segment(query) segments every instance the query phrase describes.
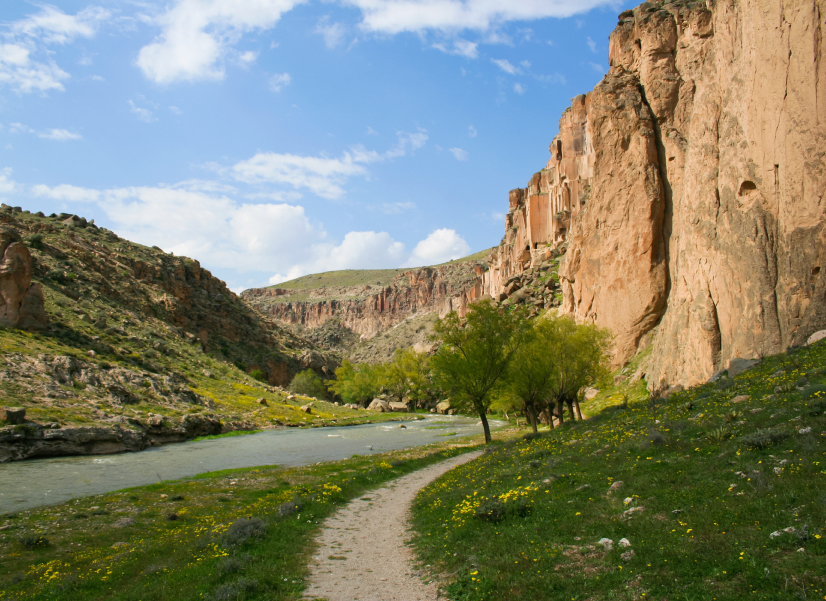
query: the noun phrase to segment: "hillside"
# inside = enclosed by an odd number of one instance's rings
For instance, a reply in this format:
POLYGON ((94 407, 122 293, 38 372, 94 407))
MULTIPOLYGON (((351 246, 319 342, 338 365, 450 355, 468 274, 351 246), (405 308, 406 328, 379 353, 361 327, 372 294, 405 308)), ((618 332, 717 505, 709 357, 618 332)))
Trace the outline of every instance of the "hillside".
POLYGON ((24 407, 27 421, 13 420, 0 430, 0 461, 36 456, 116 452, 228 431, 296 424, 346 423, 366 419, 351 410, 319 402, 311 415, 298 410, 307 400, 289 399, 282 389, 300 369, 315 368, 321 375, 332 374, 337 360, 308 341, 275 324, 246 305, 196 261, 132 243, 77 216, 64 214, 47 217, 4 206, 0 212, 4 253, 0 278, 0 294, 3 298, 0 367, 2 407, 24 407))
POLYGON ((349 270, 310 275, 272 287, 245 290, 240 298, 262 313, 322 347, 340 353, 343 357, 360 360, 381 361, 389 359, 395 349, 418 343, 427 343, 426 336, 395 338, 393 333, 397 325, 409 320, 418 321, 425 314, 443 316, 454 309, 463 314, 470 302, 481 296, 481 278, 487 265, 484 259, 488 250, 458 260, 431 267, 390 270, 349 270), (384 344, 369 344, 377 336, 384 336, 384 344))

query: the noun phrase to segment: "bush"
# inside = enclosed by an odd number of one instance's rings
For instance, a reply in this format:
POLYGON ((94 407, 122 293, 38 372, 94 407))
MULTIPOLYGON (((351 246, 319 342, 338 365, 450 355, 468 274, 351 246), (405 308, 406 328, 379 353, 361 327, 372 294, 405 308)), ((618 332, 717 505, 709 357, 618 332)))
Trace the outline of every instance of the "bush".
POLYGON ((246 597, 245 593, 255 591, 258 585, 257 580, 249 580, 241 577, 236 582, 219 586, 212 594, 205 597, 208 601, 235 601, 246 597))
POLYGON ((802 391, 801 395, 804 400, 808 400, 814 398, 818 398, 822 399, 826 402, 826 385, 822 384, 808 386, 802 391))
POLYGON ((758 450, 762 450, 770 447, 780 442, 788 436, 780 431, 768 429, 763 429, 743 436, 739 439, 742 444, 751 449, 758 450))
POLYGON ((259 518, 241 518, 231 525, 225 536, 224 543, 225 546, 238 546, 242 545, 250 539, 264 536, 267 528, 267 524, 259 518))
POLYGON ((320 377, 310 368, 297 374, 293 379, 289 386, 289 390, 297 394, 322 399, 326 397, 326 389, 320 377))
POLYGON ((286 517, 301 510, 303 505, 299 502, 285 502, 280 505, 278 509, 278 517, 286 517))
POLYGON ((27 238, 28 245, 32 248, 37 249, 42 249, 43 245, 43 236, 40 234, 35 234, 27 238))
POLYGON ((522 498, 507 503, 496 497, 492 497, 483 500, 477 508, 475 513, 475 517, 483 521, 487 521, 497 523, 511 516, 524 517, 528 515, 529 509, 528 503, 526 499, 522 498))
POLYGON ((45 537, 41 535, 25 535, 19 539, 20 544, 27 549, 44 548, 50 546, 50 541, 45 537))
POLYGON ((218 572, 220 576, 224 576, 236 573, 242 570, 250 560, 250 556, 245 554, 238 556, 230 556, 222 558, 217 567, 218 572))
POLYGON ((255 369, 251 371, 249 375, 253 378, 259 381, 265 382, 269 382, 268 381, 263 371, 259 369, 255 369))

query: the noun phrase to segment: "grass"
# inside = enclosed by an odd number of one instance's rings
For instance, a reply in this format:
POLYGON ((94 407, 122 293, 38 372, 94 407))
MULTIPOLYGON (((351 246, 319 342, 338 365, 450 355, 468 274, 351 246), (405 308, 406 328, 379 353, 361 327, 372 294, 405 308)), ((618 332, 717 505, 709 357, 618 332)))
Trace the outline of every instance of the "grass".
POLYGON ((413 509, 417 559, 443 575, 445 595, 453 601, 500 599, 540 600, 667 599, 708 600, 769 599, 774 600, 826 598, 826 348, 824 342, 763 360, 759 366, 720 386, 708 383, 654 402, 636 391, 637 384, 620 384, 621 391, 607 390, 583 408, 591 419, 563 426, 531 440, 500 441, 481 458, 450 472, 420 492, 413 509), (598 542, 604 538, 614 541, 609 549, 598 542), (619 545, 622 538, 630 540, 630 548, 619 545))
POLYGON ((250 430, 248 431, 233 431, 225 433, 214 435, 203 436, 193 439, 193 442, 208 440, 212 440, 224 438, 228 437, 241 436, 259 433, 263 430, 250 430))
POLYGON ((454 442, 299 468, 264 467, 222 471, 88 498, 13 515, 0 516, 0 600, 74 600, 83 599, 140 600, 251 599, 284 600, 300 599, 304 590, 313 538, 323 519, 341 505, 394 478, 474 448, 468 441, 454 442))

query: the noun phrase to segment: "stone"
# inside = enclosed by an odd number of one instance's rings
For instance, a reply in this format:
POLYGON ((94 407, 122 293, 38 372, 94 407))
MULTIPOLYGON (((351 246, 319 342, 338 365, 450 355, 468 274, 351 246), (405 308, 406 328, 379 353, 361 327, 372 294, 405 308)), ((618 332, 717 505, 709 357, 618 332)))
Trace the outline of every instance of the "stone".
POLYGON ((599 393, 600 391, 599 389, 591 387, 586 387, 583 392, 584 396, 584 400, 589 401, 593 400, 599 393))
POLYGON ((601 538, 598 542, 598 544, 602 545, 605 551, 612 551, 613 549, 613 542, 615 542, 611 539, 605 538, 601 538))
POLYGON ((798 429, 798 434, 803 435, 810 433, 811 433, 812 429, 811 427, 806 427, 799 430, 798 429))
POLYGON ((734 377, 746 371, 759 364, 759 360, 751 359, 736 358, 731 360, 728 370, 729 377, 734 377))
POLYGON ((263 398, 258 398, 256 402, 261 405, 264 406, 268 406, 268 403, 266 399, 262 397, 263 398))
POLYGON ((0 420, 1 420, 13 425, 18 425, 26 423, 26 409, 21 407, 9 408, 4 408, 0 407, 0 420))
POLYGON ((390 404, 386 401, 381 399, 376 398, 370 403, 367 409, 371 411, 384 412, 388 412, 392 411, 390 404))
POLYGON ((215 378, 214 374, 210 370, 204 369, 203 372, 202 372, 204 376, 208 378, 213 379, 215 378))
POLYGON ((441 402, 436 405, 436 409, 437 413, 443 415, 449 412, 451 408, 451 404, 449 400, 446 400, 441 402))
POLYGON ((645 508, 646 507, 640 506, 636 507, 634 507, 627 510, 622 513, 623 518, 629 518, 638 513, 644 512, 645 508))
POLYGON ((631 546, 630 542, 627 538, 623 538, 618 542, 618 546, 621 547, 626 548, 631 546))
POLYGON ((4 227, 0 229, 0 326, 37 331, 44 330, 48 323, 45 307, 45 301, 41 284, 32 282, 32 261, 30 252, 17 232, 13 228, 4 227))
POLYGON ((621 554, 621 557, 622 561, 626 562, 626 563, 631 561, 636 555, 635 551, 634 550, 630 550, 621 554))
POLYGON ((150 415, 147 421, 150 427, 161 427, 163 424, 164 417, 160 415, 156 415, 152 414, 154 415, 150 415))
POLYGON ((390 410, 394 412, 408 412, 408 408, 407 404, 403 403, 395 402, 389 402, 390 410))
POLYGON ((307 404, 300 407, 300 410, 308 414, 312 414, 313 410, 312 404, 307 404))
POLYGON ((113 527, 120 528, 132 526, 136 523, 135 519, 128 517, 122 517, 113 523, 113 527))
POLYGON ((624 486, 624 482, 622 481, 617 481, 613 483, 612 484, 609 489, 611 491, 615 491, 620 489, 624 486))
POLYGON ((784 534, 788 534, 797 535, 797 528, 791 526, 784 529, 773 532, 769 535, 771 540, 779 537, 784 534))
POLYGON ((822 340, 826 338, 826 329, 814 333, 806 340, 806 345, 811 345, 822 340))
POLYGON ((731 401, 732 403, 736 403, 745 402, 750 400, 750 396, 748 395, 741 395, 734 397, 731 401))

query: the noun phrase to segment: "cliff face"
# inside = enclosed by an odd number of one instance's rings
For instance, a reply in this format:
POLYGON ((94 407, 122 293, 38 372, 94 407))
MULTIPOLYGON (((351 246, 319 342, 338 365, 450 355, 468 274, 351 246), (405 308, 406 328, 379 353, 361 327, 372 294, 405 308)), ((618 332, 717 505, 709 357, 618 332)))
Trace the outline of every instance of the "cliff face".
POLYGON ((416 314, 433 312, 443 316, 454 310, 463 316, 470 302, 482 295, 482 263, 472 261, 432 267, 414 269, 397 276, 388 286, 356 286, 315 288, 310 290, 291 290, 276 288, 250 289, 243 292, 241 298, 268 316, 282 323, 316 329, 333 318, 366 340, 416 314))
POLYGON ((507 233, 484 286, 494 297, 503 292, 504 274, 521 271, 547 256, 551 248, 568 249, 559 273, 564 293, 563 312, 611 328, 616 337, 615 363, 620 364, 653 340, 654 350, 647 374, 650 388, 696 384, 727 367, 731 359, 780 352, 826 326, 826 283, 821 269, 826 251, 824 220, 826 116, 822 46, 826 3, 816 0, 722 0, 697 2, 646 3, 622 14, 610 41, 610 72, 586 98, 579 97, 561 120, 560 134, 550 148, 554 156, 544 171, 532 178, 527 202, 512 202, 526 191, 513 192, 507 233), (564 210, 556 226, 542 228, 542 215, 560 207, 564 210), (573 149, 576 168, 562 172, 568 146, 573 149), (555 195, 564 194, 568 183, 571 204, 553 204, 555 195))

